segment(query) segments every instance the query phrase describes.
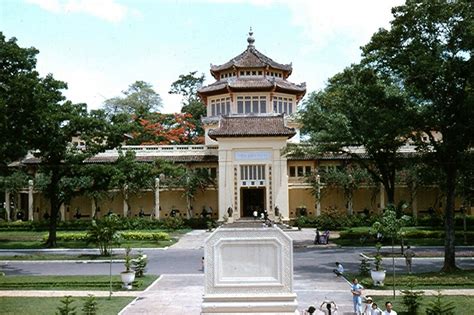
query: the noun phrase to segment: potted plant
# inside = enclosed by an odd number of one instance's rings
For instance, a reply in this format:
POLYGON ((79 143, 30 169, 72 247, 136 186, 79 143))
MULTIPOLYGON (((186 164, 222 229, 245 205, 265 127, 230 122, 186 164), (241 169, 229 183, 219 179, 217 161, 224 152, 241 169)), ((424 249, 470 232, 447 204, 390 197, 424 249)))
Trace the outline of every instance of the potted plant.
POLYGON ((130 246, 128 246, 125 250, 125 260, 124 264, 126 269, 125 271, 121 272, 121 278, 123 285, 122 287, 129 290, 132 289, 132 284, 135 279, 135 273, 136 272, 131 269, 132 263, 132 258, 130 254, 131 250, 130 246))
POLYGON ((375 270, 371 270, 371 277, 375 286, 383 286, 386 274, 386 271, 383 269, 382 264, 382 257, 380 253, 381 244, 377 242, 376 246, 377 252, 374 258, 374 264, 375 270))

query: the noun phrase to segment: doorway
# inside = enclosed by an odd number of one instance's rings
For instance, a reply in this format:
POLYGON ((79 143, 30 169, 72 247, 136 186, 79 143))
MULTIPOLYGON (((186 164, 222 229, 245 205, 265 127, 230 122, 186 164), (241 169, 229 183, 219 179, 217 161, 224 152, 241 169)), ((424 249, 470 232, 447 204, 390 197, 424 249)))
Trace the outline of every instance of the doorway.
POLYGON ((241 217, 253 217, 253 211, 255 210, 259 211, 259 213, 265 210, 265 188, 241 188, 241 217))

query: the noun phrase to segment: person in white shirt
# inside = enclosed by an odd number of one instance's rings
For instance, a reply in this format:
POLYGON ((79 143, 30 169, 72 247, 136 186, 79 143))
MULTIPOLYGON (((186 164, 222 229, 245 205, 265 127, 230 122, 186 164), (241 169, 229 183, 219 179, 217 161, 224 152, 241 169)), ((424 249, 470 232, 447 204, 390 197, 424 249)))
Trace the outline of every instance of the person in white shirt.
POLYGON ((339 276, 343 275, 344 271, 343 265, 338 262, 334 263, 336 264, 336 269, 333 269, 333 272, 338 276, 339 276))
POLYGON ((389 301, 388 300, 385 304, 386 310, 381 314, 384 315, 397 315, 397 312, 393 310, 393 306, 391 302, 389 301))
POLYGON ((376 303, 372 303, 371 308, 371 313, 368 314, 373 315, 380 315, 382 314, 382 310, 380 309, 376 303))
POLYGON ((362 314, 365 315, 371 315, 372 311, 372 307, 373 301, 371 297, 366 297, 366 301, 364 307, 363 305, 363 309, 362 314))

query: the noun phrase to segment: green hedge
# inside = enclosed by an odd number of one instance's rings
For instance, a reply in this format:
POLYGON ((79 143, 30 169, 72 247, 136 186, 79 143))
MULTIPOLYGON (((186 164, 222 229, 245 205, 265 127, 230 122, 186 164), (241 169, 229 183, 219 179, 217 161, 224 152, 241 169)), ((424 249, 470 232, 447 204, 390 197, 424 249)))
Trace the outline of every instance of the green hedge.
MULTIPOLYGON (((200 218, 184 219, 180 217, 169 217, 158 220, 150 220, 150 218, 140 218, 119 218, 118 229, 121 230, 154 230, 159 229, 174 230, 186 228, 199 229, 207 229, 207 221, 216 222, 210 219, 200 218)), ((22 221, 0 222, 0 231, 49 231, 49 222, 42 220, 40 221, 22 221)), ((58 222, 57 229, 59 231, 70 231, 87 230, 91 224, 91 220, 74 220, 58 222)))
MULTIPOLYGON (((149 232, 129 231, 120 232, 121 239, 125 240, 144 241, 169 241, 170 237, 168 233, 164 232, 149 232)), ((75 232, 71 233, 71 232, 66 233, 58 232, 57 235, 57 241, 87 241, 88 237, 87 232, 75 232)), ((46 241, 48 239, 48 235, 43 235, 43 241, 46 241)))
MULTIPOLYGON (((445 232, 442 230, 428 230, 416 229, 412 229, 404 232, 404 238, 408 240, 411 239, 424 239, 422 238, 443 239, 445 236, 445 232)), ((340 239, 358 240, 362 238, 366 238, 369 240, 375 240, 375 237, 369 233, 368 229, 364 230, 357 229, 357 230, 350 229, 346 230, 340 231, 340 239)), ((468 239, 474 239, 474 231, 467 231, 467 235, 468 239)), ((456 231, 455 233, 457 238, 463 237, 463 231, 456 231)))

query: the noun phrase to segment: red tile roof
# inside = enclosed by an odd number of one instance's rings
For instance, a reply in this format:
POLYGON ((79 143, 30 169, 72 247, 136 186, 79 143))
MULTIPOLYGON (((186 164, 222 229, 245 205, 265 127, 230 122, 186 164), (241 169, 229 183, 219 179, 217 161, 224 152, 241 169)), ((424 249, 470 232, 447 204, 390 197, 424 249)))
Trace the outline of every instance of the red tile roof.
POLYGON ((291 92, 300 95, 304 95, 306 91, 306 85, 305 83, 298 85, 279 78, 265 77, 235 77, 219 80, 207 86, 203 87, 199 90, 199 94, 213 94, 219 92, 226 92, 229 90, 245 90, 249 89, 268 90, 272 90, 272 89, 291 92))
POLYGON ((283 115, 279 115, 265 116, 260 115, 252 116, 223 116, 220 121, 218 129, 209 130, 208 134, 210 138, 214 139, 226 137, 270 137, 283 136, 289 138, 293 137, 296 133, 294 129, 285 127, 283 115))

